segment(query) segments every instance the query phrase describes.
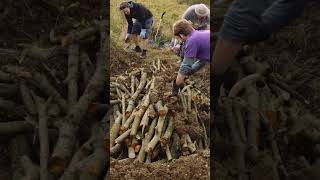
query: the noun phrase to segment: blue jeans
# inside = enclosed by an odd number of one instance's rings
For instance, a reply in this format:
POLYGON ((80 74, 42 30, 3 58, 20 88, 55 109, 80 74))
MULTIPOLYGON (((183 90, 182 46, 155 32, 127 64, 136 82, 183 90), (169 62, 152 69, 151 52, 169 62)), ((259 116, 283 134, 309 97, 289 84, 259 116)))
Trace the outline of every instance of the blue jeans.
POLYGON ((225 16, 223 24, 220 31, 220 35, 223 39, 247 43, 253 43, 261 41, 266 39, 274 32, 280 30, 283 26, 287 25, 297 17, 300 15, 304 7, 305 1, 303 0, 234 0, 227 13, 225 16))
POLYGON ((186 76, 189 76, 197 72, 198 71, 207 64, 209 64, 208 62, 204 61, 194 58, 190 58, 184 57, 184 58, 179 70, 179 73, 186 76))
POLYGON ((132 32, 130 33, 139 35, 141 31, 141 29, 146 29, 146 39, 148 38, 151 33, 151 29, 153 22, 153 17, 150 18, 145 21, 145 27, 142 27, 141 21, 140 23, 137 19, 136 22, 133 23, 132 32))

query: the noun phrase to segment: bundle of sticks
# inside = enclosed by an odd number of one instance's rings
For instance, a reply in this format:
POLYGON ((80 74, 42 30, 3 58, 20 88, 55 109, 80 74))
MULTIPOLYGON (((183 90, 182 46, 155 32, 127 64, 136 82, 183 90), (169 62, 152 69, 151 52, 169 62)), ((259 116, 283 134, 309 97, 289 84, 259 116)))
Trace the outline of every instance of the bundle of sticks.
MULTIPOLYGON (((110 151, 111 157, 121 159, 128 158, 140 162, 153 162, 164 158, 170 161, 171 160, 179 157, 181 152, 185 155, 196 152, 196 143, 192 141, 188 133, 178 134, 175 130, 175 122, 173 112, 168 108, 168 104, 164 104, 163 99, 159 98, 153 98, 153 94, 157 94, 158 91, 155 85, 157 77, 152 76, 152 78, 148 79, 148 74, 142 69, 138 69, 125 76, 112 77, 111 80, 110 90, 111 104, 113 104, 113 116, 111 117, 113 124, 111 125, 110 136, 110 151), (130 90, 126 88, 130 86, 130 90)), ((190 94, 191 92, 191 85, 185 88, 190 94)), ((189 95, 188 102, 191 107, 191 94, 189 95)), ((184 90, 180 94, 181 97, 186 97, 184 90)), ((187 113, 187 106, 184 106, 186 110, 187 113)))
MULTIPOLYGON (((231 148, 231 157, 235 164, 236 173, 234 175, 239 179, 255 179, 261 176, 262 167, 270 169, 269 179, 290 179, 302 172, 289 172, 282 156, 288 149, 278 147, 280 142, 286 142, 285 146, 293 146, 300 147, 300 144, 292 140, 302 138, 309 142, 315 143, 318 138, 320 125, 318 120, 312 115, 308 109, 309 103, 298 93, 290 88, 287 84, 282 81, 281 77, 274 73, 269 72, 269 65, 265 63, 256 62, 252 56, 241 58, 240 65, 233 68, 237 75, 238 80, 229 91, 221 87, 220 105, 222 114, 217 114, 214 118, 214 126, 211 130, 216 150, 217 157, 223 157, 225 149, 218 150, 221 144, 229 144, 231 148), (312 128, 314 133, 308 133, 312 128), (263 156, 269 158, 262 158, 263 156)), ((310 164, 310 160, 319 159, 319 154, 315 157, 303 150, 300 152, 300 157, 296 159, 299 164, 304 164, 300 170, 306 168, 311 168, 310 164)), ((315 149, 318 148, 314 145, 310 145, 315 149)))
MULTIPOLYGON (((1 137, 10 137, 10 150, 12 163, 12 176, 16 179, 73 179, 77 177, 78 179, 95 180, 99 178, 106 169, 107 161, 107 152, 105 149, 103 141, 103 132, 101 124, 101 119, 91 120, 88 126, 92 128, 91 136, 78 136, 80 127, 83 123, 93 103, 103 106, 98 98, 106 86, 106 65, 107 61, 106 52, 108 44, 106 24, 104 20, 95 26, 72 32, 60 40, 68 39, 68 41, 63 41, 62 46, 58 45, 48 48, 42 48, 32 45, 28 46, 21 52, 14 53, 20 58, 17 58, 21 64, 15 65, 11 64, 0 67, 0 111, 4 112, 8 115, 13 114, 21 119, 14 121, 6 121, 1 118, 0 127, 0 131, 1 137), (27 61, 40 60, 47 61, 51 58, 59 55, 57 50, 62 51, 67 53, 68 57, 66 62, 68 70, 64 83, 58 83, 64 80, 56 77, 53 70, 46 66, 46 70, 42 72, 35 71, 32 67, 27 67, 27 61), (83 47, 83 43, 96 43, 100 44, 100 48, 96 54, 95 60, 90 59, 83 47), (100 32, 100 41, 90 41, 96 38, 95 34, 100 32), (67 89, 67 97, 63 97, 62 85, 67 89), (16 111, 18 106, 22 111, 16 111), (92 66, 92 70, 87 68, 92 66), (40 164, 36 163, 39 160, 40 164)), ((107 112, 108 106, 104 106, 104 110, 100 109, 102 113, 107 112)), ((7 52, 17 52, 14 50, 7 50, 7 52)))

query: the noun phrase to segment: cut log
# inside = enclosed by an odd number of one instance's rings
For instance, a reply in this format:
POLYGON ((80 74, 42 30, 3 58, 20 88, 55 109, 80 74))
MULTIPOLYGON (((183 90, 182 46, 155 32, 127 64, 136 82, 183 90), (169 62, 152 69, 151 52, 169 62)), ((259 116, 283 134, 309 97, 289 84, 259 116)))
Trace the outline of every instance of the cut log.
MULTIPOLYGON (((67 120, 66 124, 68 124, 64 126, 69 127, 64 131, 59 131, 59 137, 52 154, 52 159, 57 160, 56 162, 62 161, 62 166, 57 166, 59 167, 57 173, 61 173, 64 169, 72 154, 74 147, 74 143, 76 138, 76 133, 83 118, 87 111, 89 106, 92 102, 102 91, 106 80, 105 76, 106 72, 106 54, 102 52, 97 52, 97 59, 96 70, 94 74, 85 90, 83 94, 79 99, 79 100, 71 109, 65 119, 67 120)), ((55 163, 52 163, 54 168, 55 163)), ((51 161, 54 162, 56 161, 51 161)))
POLYGON ((157 123, 157 119, 153 119, 152 123, 151 124, 147 133, 146 133, 142 142, 142 146, 140 150, 137 158, 139 162, 144 162, 146 150, 148 144, 153 136, 155 129, 155 127, 157 123))
POLYGON ((55 46, 48 48, 41 48, 33 45, 27 44, 17 44, 20 46, 24 48, 24 49, 21 54, 19 61, 20 64, 24 61, 26 57, 29 57, 34 59, 45 60, 52 58, 53 56, 65 53, 63 48, 59 46, 55 46))
POLYGON ((36 108, 35 102, 34 101, 31 95, 30 90, 26 85, 26 82, 23 80, 22 79, 19 83, 21 96, 25 107, 31 115, 35 115, 37 113, 36 108))
POLYGON ((79 60, 80 54, 79 56, 80 50, 79 45, 73 44, 68 47, 68 73, 67 77, 68 83, 68 103, 69 111, 76 102, 77 102, 78 98, 78 77, 79 71, 79 60))
POLYGON ((253 75, 249 75, 245 77, 240 80, 234 85, 230 91, 229 95, 227 96, 232 97, 233 97, 233 98, 237 96, 239 92, 247 87, 260 80, 262 80, 262 76, 259 74, 251 74, 253 75))
POLYGON ((132 95, 131 99, 134 101, 137 99, 139 94, 141 93, 145 86, 147 81, 147 73, 143 72, 141 76, 140 82, 138 88, 137 88, 135 93, 132 95))
POLYGON ((80 67, 81 75, 82 73, 83 87, 84 87, 88 84, 93 71, 92 64, 89 58, 87 53, 82 51, 81 53, 80 51, 80 58, 81 62, 80 67))
POLYGON ((118 137, 115 139, 115 143, 118 144, 122 143, 126 138, 130 135, 131 129, 129 129, 123 133, 118 137))
POLYGON ((66 119, 64 121, 59 128, 59 135, 58 140, 55 146, 54 152, 53 152, 51 157, 49 160, 49 168, 50 172, 60 175, 63 173, 65 168, 66 168, 69 161, 70 160, 74 150, 73 146, 76 141, 77 137, 76 136, 77 127, 76 127, 72 124, 68 123, 66 119))
POLYGON ((149 123, 149 115, 148 117, 150 109, 150 108, 154 106, 151 104, 150 104, 148 108, 144 114, 140 123, 140 127, 142 127, 142 134, 144 134, 144 131, 147 127, 149 123))
POLYGON ((132 125, 130 136, 132 137, 137 135, 136 134, 138 130, 140 123, 141 120, 145 112, 146 111, 150 101, 149 96, 149 94, 147 94, 143 100, 141 104, 141 106, 140 108, 137 112, 135 116, 134 121, 132 125))
POLYGON ((166 152, 167 160, 170 161, 172 160, 172 157, 170 149, 168 144, 166 144, 166 152))
POLYGON ((24 133, 33 132, 34 130, 34 126, 30 123, 26 121, 13 121, 9 122, 1 122, 0 125, 0 135, 10 135, 8 136, 24 133))
POLYGON ((59 104, 64 111, 65 112, 67 112, 67 103, 66 101, 60 94, 49 82, 45 75, 39 73, 35 73, 34 77, 33 75, 33 80, 30 80, 29 78, 29 82, 30 82, 37 87, 44 93, 49 97, 52 97, 53 100, 59 104))
POLYGON ((123 118, 121 114, 116 118, 116 119, 112 126, 112 127, 110 131, 110 148, 114 145, 115 141, 116 138, 118 137, 120 129, 121 123, 122 118, 123 118))
POLYGON ((60 180, 70 180, 75 179, 77 171, 77 163, 79 162, 89 155, 92 150, 93 150, 91 145, 93 140, 92 136, 87 142, 85 142, 75 154, 72 159, 68 167, 64 173, 61 177, 60 180))
POLYGON ((156 132, 159 133, 159 137, 161 135, 164 127, 164 122, 166 118, 167 112, 168 114, 168 110, 167 106, 164 106, 162 110, 161 110, 163 113, 159 115, 158 123, 157 124, 156 128, 156 132))
POLYGON ((162 146, 163 146, 167 145, 170 141, 170 139, 174 129, 174 124, 173 119, 171 116, 168 121, 169 121, 168 124, 168 126, 164 134, 161 138, 161 142, 162 146))
POLYGON ((125 131, 129 128, 133 121, 135 117, 137 112, 136 109, 134 109, 130 116, 122 127, 121 126, 121 131, 125 131))
POLYGON ((130 99, 129 101, 128 99, 128 104, 125 114, 126 118, 129 118, 131 114, 135 107, 134 105, 134 101, 130 99))
POLYGON ((34 96, 35 101, 37 106, 38 111, 39 125, 39 130, 40 150, 40 179, 43 180, 49 179, 48 170, 49 146, 48 125, 47 107, 51 100, 51 98, 48 99, 47 102, 43 102, 45 101, 41 98, 37 96, 34 96))
POLYGON ((62 47, 65 47, 71 44, 74 44, 80 41, 93 35, 99 31, 98 27, 94 26, 79 31, 75 31, 70 33, 66 36, 62 37, 61 42, 62 47))

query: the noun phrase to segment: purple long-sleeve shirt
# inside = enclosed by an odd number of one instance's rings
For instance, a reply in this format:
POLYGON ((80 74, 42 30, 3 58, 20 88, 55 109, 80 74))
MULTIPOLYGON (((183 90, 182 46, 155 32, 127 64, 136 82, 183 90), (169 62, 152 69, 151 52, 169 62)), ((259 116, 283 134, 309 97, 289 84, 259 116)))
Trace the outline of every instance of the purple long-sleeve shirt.
POLYGON ((188 58, 196 58, 202 61, 205 61, 210 62, 210 30, 201 30, 203 31, 194 30, 189 36, 185 44, 185 49, 184 56, 188 58))

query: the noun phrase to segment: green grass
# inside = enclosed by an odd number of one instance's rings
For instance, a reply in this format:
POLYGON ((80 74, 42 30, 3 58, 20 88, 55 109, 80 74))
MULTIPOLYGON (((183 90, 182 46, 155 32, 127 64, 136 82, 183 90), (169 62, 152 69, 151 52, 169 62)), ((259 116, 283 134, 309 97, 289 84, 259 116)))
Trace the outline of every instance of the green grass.
MULTIPOLYGON (((186 1, 186 3, 179 4, 178 0, 141 0, 135 1, 143 4, 149 9, 150 9, 153 14, 154 21, 152 29, 152 35, 150 38, 154 39, 154 36, 156 32, 160 18, 163 12, 166 11, 161 26, 161 39, 171 39, 173 36, 172 30, 172 26, 176 21, 180 19, 183 13, 187 8, 190 1, 186 1)), ((124 0, 110 0, 110 23, 111 27, 110 30, 111 40, 112 46, 120 47, 127 31, 127 24, 126 20, 124 16, 118 9, 119 4, 124 0)), ((209 2, 208 0, 198 0, 196 1, 204 3, 209 2)))

